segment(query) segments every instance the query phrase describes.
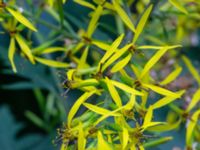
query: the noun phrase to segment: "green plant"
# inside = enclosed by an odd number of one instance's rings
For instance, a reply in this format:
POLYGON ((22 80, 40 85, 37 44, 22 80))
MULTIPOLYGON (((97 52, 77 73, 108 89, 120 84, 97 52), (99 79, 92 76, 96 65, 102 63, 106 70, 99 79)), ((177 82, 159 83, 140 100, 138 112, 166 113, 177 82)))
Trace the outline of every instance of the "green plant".
MULTIPOLYGON (((45 43, 35 47, 31 45, 31 37, 32 31, 37 32, 36 27, 18 11, 14 0, 5 3, 1 0, 1 25, 10 35, 10 43, 8 55, 13 71, 18 72, 14 62, 14 55, 17 48, 16 41, 21 51, 22 56, 26 56, 29 61, 33 64, 38 62, 51 67, 64 68, 66 70, 66 79, 63 83, 64 88, 68 91, 73 90, 79 90, 82 94, 74 103, 68 114, 66 124, 59 130, 57 140, 62 142, 61 150, 69 149, 90 150, 96 149, 100 150, 123 149, 143 149, 159 145, 173 139, 173 137, 162 137, 160 133, 179 128, 183 124, 187 123, 186 134, 186 148, 191 150, 195 142, 199 141, 200 134, 199 121, 200 110, 195 106, 199 103, 200 97, 200 76, 198 72, 187 57, 181 51, 183 42, 189 33, 196 30, 199 26, 200 17, 198 13, 200 9, 200 3, 194 0, 184 0, 183 4, 176 0, 162 1, 146 0, 136 1, 130 0, 126 1, 120 0, 114 0, 110 1, 100 0, 87 1, 83 0, 74 0, 74 2, 91 10, 89 17, 89 22, 86 29, 78 27, 78 32, 76 33, 73 27, 65 20, 65 16, 62 4, 66 2, 60 0, 56 3, 52 0, 44 1, 43 9, 55 19, 59 24, 60 28, 58 29, 53 25, 34 17, 28 12, 24 10, 24 15, 33 17, 36 22, 41 23, 56 31, 52 35, 53 41, 46 40, 45 43), (196 89, 189 104, 187 106, 185 110, 180 107, 185 104, 184 99, 188 87, 175 87, 169 85, 181 75, 184 68, 183 63, 198 83, 193 85, 196 89), (157 109, 163 109, 164 106, 169 106, 170 110, 166 121, 160 121, 153 117, 157 109), (98 27, 103 30, 109 33, 114 32, 116 38, 113 40, 103 38, 97 33, 98 27), (175 29, 171 29, 161 21, 164 19, 173 23, 172 17, 178 17, 178 22, 175 29), (68 45, 56 47, 51 46, 56 40, 65 39, 68 45), (107 16, 108 16, 117 22, 111 26, 100 19, 107 16), (60 61, 49 59, 49 54, 61 52, 60 61), (132 14, 129 8, 135 2, 135 8, 136 13, 132 14), (166 76, 161 75, 159 71, 166 68, 168 71, 166 76), (26 38, 21 35, 22 31, 28 27, 26 38), (86 109, 79 115, 77 115, 79 110, 83 105, 86 109), (189 25, 181 26, 189 21, 189 25), (151 102, 154 98, 157 102, 151 102), (181 104, 175 103, 180 100, 181 104), (61 35, 56 38, 57 33, 61 35), (158 29, 152 32, 152 29, 158 29), (158 22, 161 22, 159 27, 158 22)), ((76 19, 71 17, 72 24, 78 24, 76 19)), ((50 130, 45 128, 46 124, 42 124, 43 129, 50 130)), ((38 16, 42 15, 40 10, 38 16)), ((29 5, 33 4, 28 0, 29 5)))

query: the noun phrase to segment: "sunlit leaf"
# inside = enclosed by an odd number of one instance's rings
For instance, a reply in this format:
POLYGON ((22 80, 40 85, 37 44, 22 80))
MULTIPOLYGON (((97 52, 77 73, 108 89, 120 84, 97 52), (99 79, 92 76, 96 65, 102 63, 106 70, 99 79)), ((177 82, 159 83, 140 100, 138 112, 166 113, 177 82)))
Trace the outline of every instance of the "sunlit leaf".
POLYGON ((78 134, 78 150, 85 150, 86 143, 86 139, 84 135, 83 127, 82 123, 79 123, 78 130, 79 131, 78 134))
POLYGON ((12 67, 13 72, 17 73, 15 72, 17 72, 16 67, 14 61, 14 56, 16 47, 15 46, 15 39, 12 37, 10 40, 9 50, 8 53, 8 57, 12 67))
POLYGON ((100 64, 104 63, 116 50, 117 48, 120 44, 124 36, 124 34, 123 34, 119 36, 112 44, 109 49, 110 50, 107 50, 105 54, 100 61, 100 64))
POLYGON ((161 49, 157 52, 156 51, 156 55, 155 53, 151 58, 146 64, 143 70, 142 71, 141 76, 140 74, 140 79, 142 79, 146 74, 146 73, 150 72, 149 71, 157 62, 167 51, 167 50, 172 49, 178 47, 180 47, 180 45, 176 45, 178 46, 169 46, 171 47, 167 46, 161 49))
POLYGON ((174 80, 178 77, 182 70, 182 67, 177 67, 174 71, 169 74, 164 80, 160 82, 160 85, 165 85, 172 82, 174 80))
POLYGON ((133 39, 133 43, 135 43, 137 40, 139 36, 143 30, 144 27, 147 21, 147 19, 148 19, 150 14, 153 7, 153 5, 150 5, 145 11, 140 20, 136 28, 135 34, 133 39))
POLYGON ((114 73, 124 68, 129 62, 131 60, 132 54, 129 53, 128 56, 127 56, 123 59, 114 65, 111 70, 111 73, 114 73))
POLYGON ((195 127, 197 123, 200 113, 200 110, 197 111, 192 115, 191 120, 190 120, 186 129, 186 143, 187 145, 191 145, 191 140, 193 139, 191 139, 194 132, 195 127))
POLYGON ((98 133, 97 140, 98 138, 97 150, 103 150, 101 149, 106 150, 112 150, 112 149, 109 145, 105 140, 101 132, 102 131, 98 131, 98 133))
POLYGON ((6 8, 9 12, 10 13, 14 16, 16 20, 17 20, 25 26, 34 31, 38 31, 37 30, 32 23, 28 22, 30 21, 26 19, 21 13, 10 8, 6 7, 6 8))
MULTIPOLYGON (((101 107, 98 107, 98 106, 87 103, 84 103, 82 104, 90 110, 98 114, 102 115, 106 115, 107 114, 112 112, 108 110, 101 107)), ((119 114, 115 113, 110 115, 114 116, 121 116, 119 114)))
POLYGON ((20 47, 23 52, 34 65, 35 61, 30 48, 29 47, 26 43, 26 41, 24 41, 23 37, 21 35, 17 34, 14 36, 20 47))
POLYGON ((128 128, 123 127, 122 134, 123 139, 122 142, 123 140, 122 147, 124 149, 125 149, 128 143, 129 137, 129 133, 127 129, 128 128))
POLYGON ((182 12, 186 14, 188 14, 187 10, 182 6, 182 3, 177 0, 169 0, 170 3, 175 7, 182 12))
POLYGON ((181 94, 180 93, 176 93, 163 88, 161 88, 161 87, 150 84, 142 84, 143 87, 148 88, 152 90, 157 93, 161 94, 162 95, 170 96, 171 97, 180 98, 181 94))
POLYGON ((163 98, 162 98, 152 105, 153 109, 156 109, 164 106, 172 102, 178 98, 180 98, 185 92, 185 90, 180 90, 182 91, 176 92, 174 93, 177 94, 177 97, 174 97, 170 96, 170 95, 163 98))
POLYGON ((138 91, 133 88, 130 87, 125 84, 112 80, 111 80, 113 85, 117 87, 126 92, 133 94, 142 96, 144 94, 142 92, 138 91))
POLYGON ((125 46, 117 51, 116 50, 116 54, 115 52, 112 57, 109 59, 107 60, 109 61, 106 61, 102 68, 102 72, 103 71, 110 65, 115 61, 120 58, 123 54, 127 52, 132 45, 133 44, 129 44, 125 46))
POLYGON ((74 104, 70 110, 68 116, 68 128, 69 126, 70 128, 71 122, 73 118, 77 112, 81 105, 82 104, 91 96, 96 92, 94 91, 90 91, 92 92, 86 92, 79 97, 74 104))
POLYGON ((107 84, 109 92, 113 100, 119 108, 120 107, 122 106, 122 101, 116 89, 111 81, 107 78, 105 79, 107 80, 105 80, 107 84))
POLYGON ((91 37, 95 29, 96 29, 97 23, 103 11, 103 8, 100 4, 95 10, 90 21, 89 25, 88 26, 87 33, 87 37, 91 37))
POLYGON ((182 56, 182 59, 189 70, 190 72, 196 80, 199 85, 200 85, 200 76, 198 72, 195 68, 192 63, 186 56, 182 56))
POLYGON ((95 6, 88 2, 83 0, 74 0, 74 2, 78 3, 78 4, 89 8, 95 10, 97 8, 95 6))
POLYGON ((112 1, 115 8, 115 9, 120 17, 124 23, 124 25, 125 23, 127 27, 133 32, 135 32, 135 28, 134 25, 129 17, 124 10, 116 0, 114 0, 112 1))
POLYGON ((186 110, 187 111, 189 112, 191 110, 196 106, 199 101, 200 103, 200 89, 198 89, 194 94, 190 103, 189 104, 189 105, 186 110))
POLYGON ((34 57, 36 61, 37 61, 45 65, 58 68, 66 68, 70 66, 68 63, 61 62, 53 60, 41 58, 39 57, 34 57))

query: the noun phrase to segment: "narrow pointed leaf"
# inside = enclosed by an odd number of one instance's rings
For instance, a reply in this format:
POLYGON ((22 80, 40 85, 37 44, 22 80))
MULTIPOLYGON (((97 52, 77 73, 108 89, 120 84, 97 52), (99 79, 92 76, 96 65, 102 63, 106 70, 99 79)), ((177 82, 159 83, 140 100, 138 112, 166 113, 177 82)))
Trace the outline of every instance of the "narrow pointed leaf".
POLYGON ((144 94, 142 92, 138 91, 133 88, 128 86, 125 84, 112 80, 112 84, 117 87, 126 92, 133 94, 142 96, 144 94))
POLYGON ((152 105, 153 109, 161 108, 162 107, 172 102, 183 95, 185 92, 185 90, 180 90, 182 91, 176 92, 174 93, 177 94, 177 97, 165 96, 167 97, 162 98, 152 105))
POLYGON ((77 112, 81 105, 82 104, 91 96, 96 92, 94 91, 90 91, 92 92, 86 92, 78 98, 70 110, 68 116, 68 127, 70 127, 71 123, 71 122, 73 118, 77 112))
POLYGON ((33 64, 35 63, 34 58, 32 54, 31 50, 24 40, 21 35, 17 34, 16 33, 15 38, 18 43, 20 47, 23 52, 33 64))
POLYGON ((107 78, 106 79, 106 83, 108 87, 109 92, 113 100, 119 108, 120 107, 122 106, 122 101, 116 89, 111 81, 107 78))
POLYGON ((185 14, 188 14, 187 10, 186 10, 178 0, 169 0, 170 3, 179 10, 185 14))
POLYGON ((97 8, 95 6, 88 2, 83 0, 74 0, 74 2, 78 3, 78 4, 89 8, 95 10, 97 8))
POLYGON ((200 85, 200 76, 198 72, 195 68, 192 63, 186 56, 182 56, 182 59, 190 72, 196 80, 199 85, 200 85))
POLYGON ((200 110, 197 111, 193 114, 191 119, 189 123, 188 124, 187 128, 186 129, 186 143, 187 145, 191 145, 191 142, 192 136, 194 132, 195 127, 197 123, 200 113, 200 110))
POLYGON ((153 7, 153 5, 150 5, 146 10, 142 16, 137 26, 135 34, 133 39, 133 43, 135 43, 137 40, 139 36, 143 30, 144 27, 148 19, 153 7))
POLYGON ((123 59, 114 65, 111 70, 111 73, 114 73, 122 69, 128 64, 131 59, 132 56, 129 52, 128 56, 127 56, 123 59))
POLYGON ((123 54, 127 52, 128 50, 132 45, 133 44, 129 44, 125 46, 124 47, 117 51, 115 52, 117 53, 113 54, 113 56, 109 59, 107 60, 109 61, 106 61, 102 68, 103 71, 110 65, 115 61, 120 58, 123 54))
POLYGON ((98 21, 103 11, 103 8, 100 4, 95 10, 90 21, 87 31, 87 37, 91 37, 96 28, 97 24, 98 21))
POLYGON ((6 7, 7 11, 8 9, 8 12, 12 14, 12 16, 14 16, 16 20, 17 20, 25 26, 34 31, 38 31, 37 30, 34 26, 34 25, 29 22, 29 20, 24 17, 21 13, 10 8, 6 7))
POLYGON ((15 39, 13 38, 11 38, 10 41, 9 49, 8 53, 8 57, 12 67, 13 72, 17 73, 15 72, 17 72, 16 67, 14 61, 14 56, 16 47, 15 46, 15 39))
POLYGON ((122 147, 124 149, 125 149, 128 143, 129 137, 129 133, 127 129, 128 128, 123 127, 122 134, 123 139, 122 142, 123 140, 122 147))
POLYGON ((190 103, 186 110, 188 112, 192 110, 197 104, 199 101, 200 103, 200 87, 194 94, 190 103))
POLYGON ((114 0, 112 1, 115 8, 115 9, 122 20, 127 27, 133 32, 135 32, 135 28, 134 25, 129 17, 124 10, 116 0, 114 0))
POLYGON ((70 66, 68 63, 61 62, 47 59, 42 58, 38 57, 34 57, 37 62, 38 60, 38 62, 48 66, 59 68, 66 68, 70 66))
MULTIPOLYGON (((104 108, 98 107, 98 106, 87 103, 84 103, 82 104, 90 110, 96 113, 101 115, 105 115, 109 113, 110 113, 112 112, 104 108)), ((119 114, 115 113, 116 114, 112 114, 112 116, 121 116, 119 114)))
POLYGON ((101 131, 98 131, 98 136, 97 137, 98 139, 97 150, 103 150, 101 149, 106 150, 112 150, 110 146, 108 144, 104 139, 102 134, 101 131))
POLYGON ((165 85, 172 82, 174 80, 178 77, 182 70, 182 67, 179 67, 177 68, 167 76, 164 80, 160 82, 160 85, 165 85))
POLYGON ((178 98, 180 98, 181 95, 178 93, 173 92, 166 89, 162 88, 161 87, 150 84, 142 84, 143 87, 148 88, 152 90, 157 93, 161 94, 162 95, 173 97, 178 98))

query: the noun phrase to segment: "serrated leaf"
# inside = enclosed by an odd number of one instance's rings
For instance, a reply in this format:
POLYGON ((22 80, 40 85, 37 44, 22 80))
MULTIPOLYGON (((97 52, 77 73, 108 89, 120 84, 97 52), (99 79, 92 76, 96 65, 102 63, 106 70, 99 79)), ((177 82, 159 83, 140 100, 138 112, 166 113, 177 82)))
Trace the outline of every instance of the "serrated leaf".
POLYGON ((17 34, 14 36, 20 47, 23 52, 34 65, 35 63, 35 61, 33 56, 31 50, 24 40, 22 36, 18 34, 17 34))
POLYGON ((114 5, 115 9, 122 20, 127 27, 133 32, 135 32, 135 29, 134 25, 129 17, 124 10, 116 0, 111 1, 113 2, 113 7, 114 5))
POLYGON ((181 72, 182 71, 182 67, 177 67, 174 71, 169 74, 164 80, 160 82, 160 85, 165 85, 171 82, 177 78, 181 72))
POLYGON ((183 7, 179 1, 175 0, 169 0, 170 3, 179 10, 185 14, 188 14, 187 10, 183 7))
POLYGON ((13 72, 15 72, 16 74, 17 70, 14 62, 14 56, 16 47, 15 46, 15 40, 13 37, 10 39, 10 43, 8 53, 8 57, 12 67, 13 72))
POLYGON ((66 68, 70 66, 68 63, 61 62, 48 59, 46 59, 38 57, 34 57, 36 61, 37 61, 43 64, 51 67, 62 68, 66 68))
POLYGON ((194 94, 190 103, 189 104, 189 105, 186 110, 188 112, 192 110, 197 104, 200 100, 200 87, 194 94))
POLYGON ((156 109, 164 106, 172 102, 183 95, 185 92, 185 90, 180 90, 182 91, 176 92, 174 93, 177 94, 177 97, 165 96, 167 97, 162 98, 152 105, 153 109, 156 109))
POLYGON ((153 5, 150 5, 145 11, 140 20, 137 26, 133 40, 133 42, 134 44, 137 40, 139 36, 143 30, 144 27, 148 19, 153 7, 153 5))
POLYGON ((114 65, 111 69, 111 73, 113 73, 117 72, 125 67, 129 62, 131 60, 132 54, 129 53, 128 56, 127 56, 123 59, 114 65))
POLYGON ((114 102, 115 102, 118 107, 121 107, 122 105, 122 101, 116 89, 113 84, 110 80, 109 78, 108 80, 107 76, 105 80, 110 94, 114 102))
POLYGON ((6 7, 6 9, 7 9, 9 13, 11 13, 14 18, 15 16, 16 21, 17 20, 25 26, 34 31, 38 31, 37 30, 32 23, 28 22, 30 21, 24 17, 21 13, 10 8, 6 7))
POLYGON ((82 104, 91 96, 96 92, 94 91, 90 91, 92 92, 86 92, 79 97, 74 104, 70 110, 68 115, 68 119, 67 122, 68 120, 67 124, 68 122, 68 127, 72 126, 71 125, 71 122, 73 118, 77 112, 81 105, 82 104))

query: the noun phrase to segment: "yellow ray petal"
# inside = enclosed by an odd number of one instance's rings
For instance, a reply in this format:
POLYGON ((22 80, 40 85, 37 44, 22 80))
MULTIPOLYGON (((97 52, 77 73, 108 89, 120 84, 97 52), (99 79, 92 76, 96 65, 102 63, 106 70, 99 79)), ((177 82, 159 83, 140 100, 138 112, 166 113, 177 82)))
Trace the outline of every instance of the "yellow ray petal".
POLYGON ((194 94, 190 103, 186 110, 188 112, 192 110, 200 100, 200 87, 194 94))
POLYGON ((8 57, 12 67, 13 72, 17 73, 15 72, 17 72, 16 67, 14 61, 15 47, 15 39, 13 37, 10 39, 10 43, 8 53, 8 57))

